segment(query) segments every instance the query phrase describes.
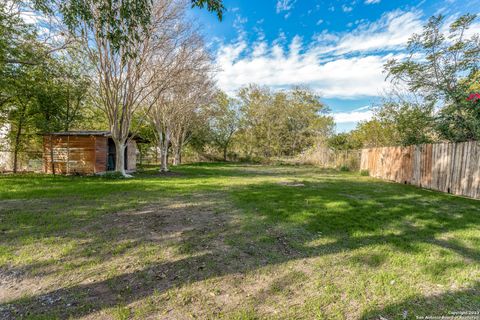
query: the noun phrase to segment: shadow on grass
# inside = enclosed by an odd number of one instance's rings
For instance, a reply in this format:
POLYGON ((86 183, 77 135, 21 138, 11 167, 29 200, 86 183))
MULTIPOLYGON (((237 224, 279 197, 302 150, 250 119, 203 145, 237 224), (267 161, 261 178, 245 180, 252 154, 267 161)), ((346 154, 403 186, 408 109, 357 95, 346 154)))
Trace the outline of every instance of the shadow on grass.
POLYGON ((454 291, 449 291, 441 294, 429 296, 415 296, 407 299, 399 303, 392 304, 382 308, 369 311, 362 315, 360 319, 416 319, 478 319, 480 310, 480 283, 476 282, 472 287, 466 290, 454 291), (439 310, 436 306, 458 306, 455 308, 446 308, 439 310))
MULTIPOLYGON (((420 190, 412 187, 359 178, 349 180, 347 185, 344 180, 325 179, 319 182, 305 182, 303 188, 273 183, 259 183, 232 187, 225 193, 199 195, 195 202, 190 197, 181 199, 185 202, 191 202, 187 210, 164 204, 156 206, 145 206, 122 215, 114 214, 103 218, 90 233, 86 230, 63 230, 63 237, 89 240, 75 252, 65 257, 65 262, 83 259, 91 254, 89 249, 95 246, 96 256, 101 256, 101 261, 108 261, 112 256, 108 246, 128 240, 135 246, 146 243, 158 245, 175 245, 182 255, 182 259, 151 263, 139 270, 127 271, 102 281, 83 283, 0 304, 0 317, 13 318, 34 314, 38 315, 68 317, 81 317, 106 308, 128 304, 160 292, 194 282, 236 273, 246 273, 264 266, 278 264, 297 259, 330 255, 376 245, 387 245, 402 252, 413 253, 422 251, 421 244, 437 246, 461 256, 467 260, 477 264, 480 260, 480 251, 442 237, 444 233, 472 229, 479 225, 480 219, 475 201, 420 190), (217 214, 212 208, 228 209, 230 200, 239 211, 217 214), (333 240, 316 246, 310 243, 322 237, 333 240), (124 232, 111 235, 108 230, 123 228, 124 232), (213 201, 202 201, 204 197, 213 201)), ((417 297, 367 313, 363 317, 370 318, 379 315, 395 315, 406 310, 413 312, 427 308, 430 300, 435 304, 446 302, 445 308, 465 307, 477 303, 474 293, 478 292, 478 284, 469 290, 449 293, 438 297, 417 297)), ((212 175, 228 177, 257 174, 247 170, 224 170, 214 167, 212 175)), ((385 256, 356 257, 357 262, 375 268, 384 262, 385 256)))

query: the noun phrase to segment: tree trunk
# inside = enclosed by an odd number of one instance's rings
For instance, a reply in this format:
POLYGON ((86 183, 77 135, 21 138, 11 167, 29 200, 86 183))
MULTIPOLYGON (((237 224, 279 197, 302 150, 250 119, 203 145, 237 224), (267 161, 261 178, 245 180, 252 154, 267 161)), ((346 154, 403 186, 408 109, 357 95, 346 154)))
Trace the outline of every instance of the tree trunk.
POLYGON ((126 143, 127 142, 114 139, 115 146, 116 150, 116 156, 115 171, 118 172, 124 176, 129 176, 126 174, 125 165, 125 155, 126 143))
POLYGON ((70 105, 70 92, 67 84, 67 105, 66 116, 65 127, 65 131, 67 132, 69 131, 69 127, 70 105))
POLYGON ((227 159, 227 153, 228 145, 225 145, 223 149, 223 159, 226 163, 227 159))
POLYGON ((18 124, 17 131, 15 137, 14 153, 13 166, 13 173, 17 173, 18 169, 18 154, 20 146, 21 133, 22 133, 25 110, 25 106, 22 110, 18 124))
POLYGON ((20 139, 21 131, 21 124, 18 128, 15 139, 14 151, 13 168, 13 173, 17 173, 18 167, 18 156, 20 139))
POLYGON ((170 142, 170 133, 169 129, 166 129, 166 130, 163 142, 159 147, 160 147, 161 167, 160 171, 163 172, 167 172, 169 171, 168 166, 168 150, 170 142))
POLYGON ((163 172, 167 172, 169 171, 168 166, 168 157, 167 155, 168 151, 168 147, 164 146, 161 152, 161 157, 160 162, 161 160, 161 166, 160 171, 163 172))
POLYGON ((176 147, 174 151, 174 154, 173 165, 180 165, 181 163, 181 149, 180 147, 176 147))

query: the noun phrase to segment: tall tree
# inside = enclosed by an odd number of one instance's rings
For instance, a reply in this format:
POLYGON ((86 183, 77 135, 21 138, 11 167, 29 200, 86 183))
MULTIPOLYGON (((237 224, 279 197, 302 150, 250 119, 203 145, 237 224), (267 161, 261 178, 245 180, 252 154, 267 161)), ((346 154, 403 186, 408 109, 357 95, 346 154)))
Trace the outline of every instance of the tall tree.
POLYGON ((210 106, 210 117, 209 124, 211 135, 214 145, 218 147, 222 152, 224 161, 227 161, 228 149, 231 144, 234 134, 238 131, 240 123, 240 117, 238 108, 238 104, 235 99, 229 97, 226 93, 219 91, 215 96, 214 102, 210 106))
POLYGON ((422 95, 427 102, 427 107, 432 104, 443 105, 438 117, 439 131, 442 137, 449 140, 458 141, 480 138, 480 120, 476 111, 471 109, 466 100, 469 92, 468 83, 464 78, 470 78, 478 71, 480 64, 480 41, 478 33, 468 37, 468 30, 476 18, 476 15, 468 14, 460 17, 450 25, 447 35, 442 32, 445 21, 442 15, 432 17, 425 26, 423 32, 412 36, 408 44, 409 58, 401 61, 391 60, 385 66, 389 78, 395 83, 405 83, 412 92, 422 95))
POLYGON ((368 121, 363 121, 356 125, 358 126, 351 132, 351 139, 354 145, 358 145, 364 148, 368 148, 390 146, 397 144, 396 132, 394 127, 389 123, 384 122, 375 118, 368 121))
POLYGON ((250 86, 240 90, 238 94, 241 114, 241 127, 238 133, 237 139, 242 145, 242 150, 248 157, 253 156, 268 157, 288 155, 294 155, 313 145, 319 139, 325 139, 332 134, 334 125, 333 118, 328 115, 328 108, 320 101, 318 96, 309 90, 302 88, 295 88, 289 91, 273 92, 266 88, 255 86, 250 86))
POLYGON ((411 102, 402 101, 402 102, 388 101, 376 109, 375 118, 384 123, 386 127, 390 127, 394 132, 395 139, 391 144, 398 145, 411 145, 429 143, 433 142, 435 139, 433 112, 434 108, 433 104, 419 104, 411 102))
POLYGON ((150 107, 146 108, 146 115, 155 128, 159 153, 160 153, 161 165, 160 172, 168 172, 168 153, 170 146, 174 146, 174 153, 178 159, 190 129, 191 125, 196 117, 196 110, 205 100, 213 86, 210 76, 212 69, 211 58, 207 51, 203 40, 192 26, 185 23, 178 31, 180 40, 175 41, 175 55, 171 55, 171 59, 163 59, 155 60, 152 68, 157 70, 154 75, 157 79, 152 92, 156 98, 150 107))
POLYGON ((202 122, 207 121, 205 114, 202 110, 205 106, 209 104, 212 99, 212 94, 213 82, 209 79, 209 73, 201 73, 192 75, 193 79, 185 83, 192 83, 187 86, 181 86, 178 92, 176 100, 178 106, 175 111, 172 123, 172 133, 173 161, 173 165, 177 165, 181 164, 182 154, 182 150, 189 142, 193 135, 196 126, 200 126, 202 122))
POLYGON ((25 23, 21 17, 21 12, 15 2, 1 2, 0 5, 0 111, 11 98, 12 94, 15 90, 15 83, 19 76, 25 72, 24 66, 31 66, 33 61, 41 61, 43 57, 41 54, 45 49, 36 39, 35 29, 25 23))

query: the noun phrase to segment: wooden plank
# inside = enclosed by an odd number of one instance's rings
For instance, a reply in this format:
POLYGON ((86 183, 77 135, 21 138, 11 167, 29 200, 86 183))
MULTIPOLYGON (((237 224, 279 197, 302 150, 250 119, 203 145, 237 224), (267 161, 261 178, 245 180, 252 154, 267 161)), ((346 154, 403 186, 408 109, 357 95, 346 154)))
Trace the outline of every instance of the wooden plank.
POLYGON ((433 146, 432 144, 428 144, 426 150, 427 150, 426 157, 426 164, 425 168, 426 180, 426 186, 429 187, 431 186, 432 180, 432 158, 433 146))
POLYGON ((452 179, 450 187, 450 192, 453 194, 459 195, 460 193, 461 174, 463 162, 462 164, 463 147, 463 143, 455 143, 454 159, 451 167, 452 171, 452 179))
POLYGON ((99 173, 106 172, 107 170, 107 164, 108 142, 108 138, 106 137, 97 137, 96 141, 95 142, 95 173, 99 173))
POLYGON ((434 146, 433 144, 432 155, 432 182, 430 187, 434 190, 438 190, 438 180, 439 164, 438 155, 440 147, 440 144, 435 144, 434 146))
POLYGON ((462 158, 463 166, 461 173, 460 186, 460 194, 465 196, 469 195, 468 194, 470 179, 470 162, 471 148, 471 144, 470 142, 467 142, 463 143, 463 154, 462 158))
POLYGON ((474 170, 472 186, 472 197, 477 199, 480 198, 480 146, 479 142, 475 142, 476 148, 476 150, 474 158, 474 170))
POLYGON ((471 158, 471 168, 472 172, 471 173, 472 177, 471 186, 469 194, 469 196, 473 198, 476 198, 480 195, 476 194, 480 184, 480 147, 479 143, 474 141, 473 146, 471 158))
POLYGON ((440 182, 439 185, 439 190, 443 192, 449 192, 451 188, 451 183, 452 183, 451 179, 453 178, 451 169, 449 164, 451 163, 451 158, 455 158, 455 149, 456 151, 455 145, 448 143, 443 143, 441 149, 440 159, 441 165, 439 173, 440 182))
POLYGON ((442 155, 441 154, 442 160, 442 169, 440 175, 442 179, 442 186, 440 190, 444 192, 451 192, 452 176, 449 174, 450 172, 456 157, 457 148, 456 144, 445 143, 444 146, 444 151, 442 155))
POLYGON ((423 146, 419 145, 420 146, 414 146, 413 149, 412 171, 412 180, 411 182, 413 185, 420 186, 421 182, 421 170, 422 166, 421 162, 422 158, 421 157, 421 150, 423 146))

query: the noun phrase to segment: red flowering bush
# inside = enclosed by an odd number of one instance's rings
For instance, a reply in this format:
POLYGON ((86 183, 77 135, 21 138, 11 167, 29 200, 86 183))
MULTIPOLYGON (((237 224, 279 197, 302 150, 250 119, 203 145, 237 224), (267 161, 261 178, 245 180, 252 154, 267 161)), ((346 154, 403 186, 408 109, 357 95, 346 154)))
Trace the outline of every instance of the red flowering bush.
POLYGON ((471 93, 467 99, 467 101, 474 102, 476 102, 480 100, 480 93, 472 93, 472 95, 471 93))

